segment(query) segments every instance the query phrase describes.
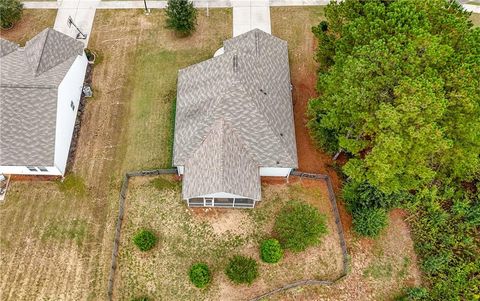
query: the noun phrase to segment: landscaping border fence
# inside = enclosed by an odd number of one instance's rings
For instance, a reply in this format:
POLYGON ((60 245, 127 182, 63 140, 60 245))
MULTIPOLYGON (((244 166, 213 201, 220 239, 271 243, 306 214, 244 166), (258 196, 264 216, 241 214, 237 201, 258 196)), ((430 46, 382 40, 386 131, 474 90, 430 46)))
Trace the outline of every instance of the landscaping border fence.
MULTIPOLYGON (((307 178, 317 180, 324 180, 326 183, 330 201, 334 215, 341 247, 343 260, 342 274, 334 280, 320 280, 316 279, 300 280, 283 286, 251 299, 251 301, 258 301, 266 297, 294 288, 310 285, 322 285, 329 286, 346 276, 348 269, 348 256, 344 233, 340 218, 335 195, 330 177, 323 174, 306 173, 299 171, 293 171, 290 175, 302 178, 307 178)), ((152 176, 166 174, 176 174, 178 169, 156 169, 154 170, 137 171, 127 172, 124 176, 121 186, 119 197, 119 208, 115 231, 115 235, 112 256, 111 266, 108 284, 107 294, 110 301, 113 301, 113 290, 115 277, 117 266, 117 259, 119 248, 121 229, 124 217, 126 197, 128 189, 129 178, 136 177, 152 176)))
POLYGON ((153 176, 157 175, 168 174, 176 174, 178 169, 156 169, 154 170, 137 171, 127 172, 124 176, 121 186, 119 197, 119 208, 115 231, 115 235, 114 240, 111 265, 107 291, 108 299, 111 301, 113 300, 113 292, 114 282, 117 266, 117 259, 119 247, 121 229, 123 221, 124 216, 126 195, 127 195, 129 179, 133 177, 153 176))

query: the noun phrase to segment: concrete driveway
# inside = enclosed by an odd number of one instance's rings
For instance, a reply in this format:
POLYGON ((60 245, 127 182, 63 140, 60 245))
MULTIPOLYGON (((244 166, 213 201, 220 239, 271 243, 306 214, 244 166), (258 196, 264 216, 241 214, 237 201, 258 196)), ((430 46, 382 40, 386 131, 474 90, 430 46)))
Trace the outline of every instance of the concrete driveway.
POLYGON ((100 2, 100 0, 62 0, 59 5, 55 22, 54 29, 58 31, 66 34, 76 39, 78 32, 74 26, 68 26, 68 18, 71 17, 82 33, 87 35, 86 39, 78 39, 84 43, 85 47, 88 45, 88 41, 93 24, 96 9, 100 2))
POLYGON ((269 1, 261 0, 235 0, 232 1, 233 11, 233 35, 234 37, 251 30, 257 28, 262 30, 268 33, 271 33, 270 10, 270 6, 269 1))

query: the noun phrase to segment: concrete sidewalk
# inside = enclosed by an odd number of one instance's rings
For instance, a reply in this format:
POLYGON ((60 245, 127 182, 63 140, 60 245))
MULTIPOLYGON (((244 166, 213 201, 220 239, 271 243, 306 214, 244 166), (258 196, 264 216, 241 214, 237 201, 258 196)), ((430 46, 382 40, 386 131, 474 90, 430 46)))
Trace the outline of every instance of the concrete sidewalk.
MULTIPOLYGON (((329 0, 262 0, 258 1, 240 0, 230 1, 232 0, 193 0, 195 7, 202 8, 218 8, 241 7, 264 7, 266 2, 270 6, 308 6, 325 5, 329 3, 329 0)), ((127 9, 131 8, 138 9, 143 9, 144 5, 142 0, 137 0, 133 1, 102 1, 98 4, 97 9, 127 9)), ((24 1, 24 7, 28 9, 58 9, 62 2, 46 1, 24 1)), ((167 1, 147 0, 147 4, 149 8, 165 8, 167 1)), ((99 1, 81 0, 78 4, 78 8, 83 8, 91 6, 91 2, 97 2, 99 1)), ((67 1, 69 2, 79 2, 77 1, 67 1)), ((69 6, 74 5, 70 3, 69 6)))
POLYGON ((58 10, 54 26, 54 29, 75 38, 77 37, 78 31, 73 25, 69 26, 68 23, 68 18, 71 17, 73 21, 80 31, 87 36, 86 39, 79 39, 87 47, 90 34, 93 25, 96 9, 100 3, 100 0, 91 0, 87 1, 83 0, 63 0, 57 4, 59 4, 58 10))

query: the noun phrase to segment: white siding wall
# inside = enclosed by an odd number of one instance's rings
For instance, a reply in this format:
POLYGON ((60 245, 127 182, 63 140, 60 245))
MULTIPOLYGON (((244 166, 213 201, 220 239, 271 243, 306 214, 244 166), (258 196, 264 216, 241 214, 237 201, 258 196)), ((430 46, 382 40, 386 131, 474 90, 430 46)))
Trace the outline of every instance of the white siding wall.
POLYGON ((246 197, 229 193, 223 192, 217 192, 219 193, 215 193, 206 195, 197 196, 199 197, 214 198, 248 198, 246 197))
POLYGON ((65 76, 58 89, 57 113, 56 128, 55 151, 55 156, 54 163, 62 175, 65 173, 66 166, 76 118, 84 80, 88 61, 84 53, 82 56, 78 56, 65 76), (72 111, 71 102, 73 102, 75 108, 72 111))
POLYGON ((60 176, 63 174, 57 168, 53 166, 49 167, 45 167, 48 171, 49 172, 44 172, 38 171, 34 172, 29 170, 26 166, 0 166, 0 174, 6 174, 27 175, 53 175, 60 176))
POLYGON ((260 176, 266 176, 283 177, 287 177, 290 173, 292 169, 293 168, 288 168, 268 167, 260 167, 259 174, 260 172, 260 176))

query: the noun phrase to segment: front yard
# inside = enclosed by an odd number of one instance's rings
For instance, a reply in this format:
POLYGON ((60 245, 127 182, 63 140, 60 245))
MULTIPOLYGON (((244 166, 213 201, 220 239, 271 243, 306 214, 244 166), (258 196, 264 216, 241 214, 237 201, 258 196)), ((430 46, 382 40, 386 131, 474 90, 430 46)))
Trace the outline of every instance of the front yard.
POLYGON ((0 29, 0 37, 14 42, 20 44, 20 46, 24 46, 27 41, 47 27, 53 27, 55 22, 57 11, 56 9, 27 9, 23 11, 23 17, 13 28, 8 30, 0 29))
POLYGON ((165 177, 131 180, 125 210, 125 217, 122 231, 115 291, 113 295, 120 300, 130 300, 134 297, 147 296, 154 300, 243 300, 252 298, 273 289, 297 280, 311 279, 334 280, 342 273, 342 257, 338 234, 327 193, 326 186, 323 181, 305 180, 289 184, 263 185, 263 199, 254 210, 226 209, 188 209, 181 200, 179 183, 165 177), (277 213, 290 200, 298 200, 311 204, 327 217, 328 234, 323 237, 319 245, 298 253, 286 252, 284 258, 277 264, 261 263, 258 248, 260 241, 271 237, 273 224, 277 213), (259 278, 251 285, 233 285, 223 272, 229 258, 236 254, 252 256, 259 264, 259 278), (189 281, 188 272, 191 265, 197 262, 206 262, 213 272, 213 281, 210 287, 204 290, 195 288, 189 281), (159 237, 159 242, 154 249, 145 253, 138 250, 132 241, 134 234, 141 228, 153 230, 159 237))

